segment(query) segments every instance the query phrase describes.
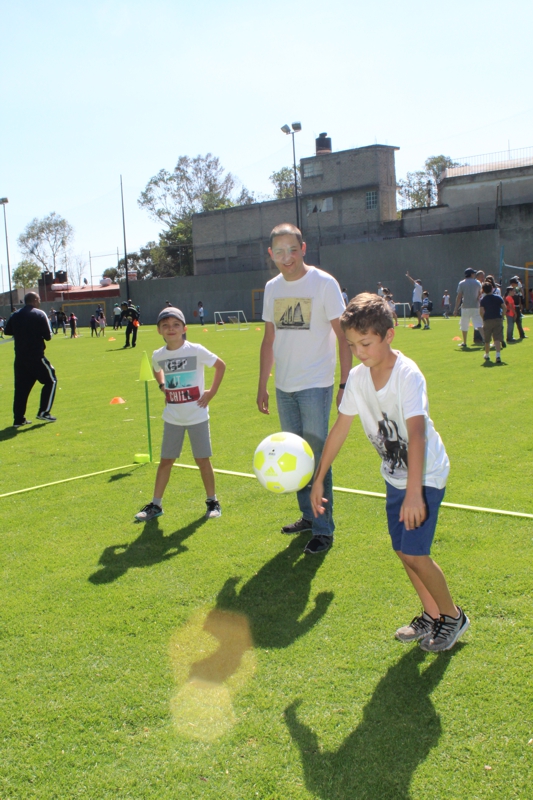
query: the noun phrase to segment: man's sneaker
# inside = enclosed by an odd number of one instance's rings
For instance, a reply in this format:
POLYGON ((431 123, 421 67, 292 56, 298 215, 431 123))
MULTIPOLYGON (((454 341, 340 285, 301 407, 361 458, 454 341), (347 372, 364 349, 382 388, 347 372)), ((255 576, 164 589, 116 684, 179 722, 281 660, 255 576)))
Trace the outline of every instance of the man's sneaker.
POLYGON ((57 421, 57 418, 53 416, 48 412, 41 412, 43 413, 38 413, 36 416, 37 419, 46 422, 53 422, 57 421))
POLYGON ((417 641, 426 637, 427 635, 432 633, 436 621, 425 611, 419 616, 415 616, 409 625, 403 626, 396 630, 395 637, 402 642, 408 642, 417 641))
POLYGON ((330 549, 333 543, 333 536, 316 535, 309 541, 304 549, 304 553, 309 554, 317 554, 324 553, 330 549))
POLYGON ((497 364, 501 365, 502 363, 501 357, 499 356, 497 356, 495 362, 497 364))
POLYGON ((490 355, 486 353, 485 352, 484 357, 483 355, 485 361, 490 361, 490 355))
POLYGON ((19 423, 14 423, 13 427, 15 428, 19 428, 26 425, 30 425, 31 423, 31 421, 30 421, 25 418, 23 418, 23 420, 19 423))
POLYGON ((466 344, 463 342, 461 342, 458 346, 459 348, 464 349, 466 348, 466 344))
POLYGON ((451 649, 463 633, 467 630, 470 625, 470 621, 461 608, 458 607, 460 613, 458 619, 445 615, 441 615, 439 619, 435 621, 433 631, 420 642, 421 649, 428 652, 439 652, 451 649))
POLYGON ((281 527, 281 533, 290 535, 312 530, 312 521, 307 520, 302 517, 294 523, 281 527))
POLYGON ((413 326, 413 329, 420 329, 422 327, 421 324, 421 323, 418 324, 413 326))
POLYGON ((135 519, 140 522, 146 522, 151 520, 163 514, 163 509, 159 506, 153 503, 150 503, 145 506, 135 515, 135 519))
POLYGON ((209 499, 205 501, 207 506, 206 515, 206 519, 220 517, 222 513, 220 504, 218 500, 209 499))

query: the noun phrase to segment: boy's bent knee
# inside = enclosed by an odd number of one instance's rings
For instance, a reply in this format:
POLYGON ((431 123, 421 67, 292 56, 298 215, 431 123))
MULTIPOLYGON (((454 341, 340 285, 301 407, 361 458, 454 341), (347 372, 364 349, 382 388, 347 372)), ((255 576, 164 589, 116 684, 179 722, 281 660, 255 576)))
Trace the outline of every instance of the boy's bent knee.
POLYGON ((407 566, 415 572, 427 565, 428 561, 432 560, 429 555, 409 555, 404 553, 400 551, 395 551, 398 556, 406 566, 407 566))

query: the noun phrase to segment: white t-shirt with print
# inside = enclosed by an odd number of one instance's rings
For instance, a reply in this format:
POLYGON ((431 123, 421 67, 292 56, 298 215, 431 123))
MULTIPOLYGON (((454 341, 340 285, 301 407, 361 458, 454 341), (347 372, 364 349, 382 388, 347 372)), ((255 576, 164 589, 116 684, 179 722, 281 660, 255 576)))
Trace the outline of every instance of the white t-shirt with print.
POLYGON ((345 309, 339 285, 334 277, 311 265, 303 277, 295 281, 286 281, 281 273, 265 285, 262 319, 275 325, 274 351, 276 387, 285 392, 293 392, 311 388, 323 388, 333 385, 336 360, 336 336, 330 321, 340 318, 345 309))
POLYGON ((382 459, 381 472, 385 480, 398 489, 405 489, 407 484, 408 440, 406 420, 416 416, 424 416, 426 420, 426 449, 422 484, 441 489, 445 486, 450 467, 449 460, 442 441, 429 416, 429 408, 425 378, 416 364, 398 351, 393 351, 398 356, 387 385, 376 392, 369 368, 361 364, 351 370, 339 410, 343 414, 350 416, 359 415, 366 435, 382 459))
POLYGON ((423 287, 421 284, 415 283, 413 286, 412 303, 418 302, 422 302, 423 291, 423 287))
POLYGON ((218 357, 201 345, 185 341, 178 350, 170 350, 165 346, 155 351, 152 356, 152 365, 155 371, 164 370, 166 404, 162 417, 165 422, 184 426, 197 424, 209 419, 208 408, 199 407, 197 402, 204 393, 204 366, 213 367, 218 357))

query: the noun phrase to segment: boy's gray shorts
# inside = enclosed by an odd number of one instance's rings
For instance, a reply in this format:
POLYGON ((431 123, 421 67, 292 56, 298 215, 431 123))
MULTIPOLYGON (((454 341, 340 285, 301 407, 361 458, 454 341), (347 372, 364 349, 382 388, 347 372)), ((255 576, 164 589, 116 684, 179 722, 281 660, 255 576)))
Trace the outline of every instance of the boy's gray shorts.
POLYGON ((212 456, 209 422, 210 421, 206 420, 197 424, 186 426, 172 424, 165 421, 161 453, 161 458, 168 459, 177 459, 181 454, 186 430, 188 433, 191 447, 194 458, 208 458, 212 456))

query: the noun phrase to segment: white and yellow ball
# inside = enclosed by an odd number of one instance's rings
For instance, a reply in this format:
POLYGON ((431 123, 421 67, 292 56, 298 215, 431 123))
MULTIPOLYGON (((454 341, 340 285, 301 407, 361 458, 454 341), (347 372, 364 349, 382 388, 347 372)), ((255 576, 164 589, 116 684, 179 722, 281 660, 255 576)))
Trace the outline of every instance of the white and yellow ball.
POLYGON ((307 442, 296 434, 285 432, 280 432, 268 436, 260 443, 255 452, 253 462, 254 473, 263 487, 272 492, 280 494, 295 492, 306 486, 312 480, 315 464, 313 451, 307 442))

